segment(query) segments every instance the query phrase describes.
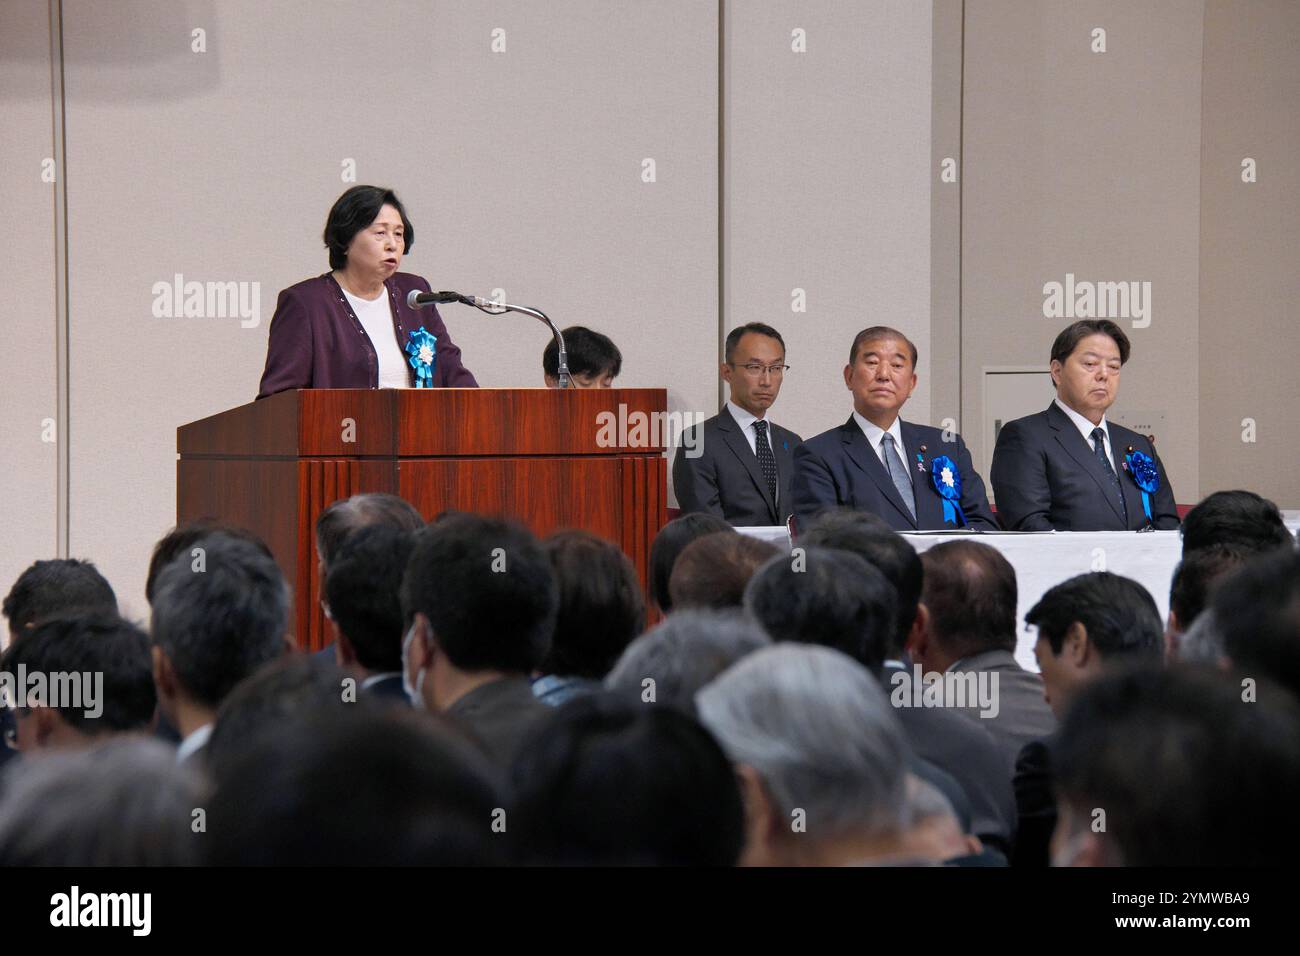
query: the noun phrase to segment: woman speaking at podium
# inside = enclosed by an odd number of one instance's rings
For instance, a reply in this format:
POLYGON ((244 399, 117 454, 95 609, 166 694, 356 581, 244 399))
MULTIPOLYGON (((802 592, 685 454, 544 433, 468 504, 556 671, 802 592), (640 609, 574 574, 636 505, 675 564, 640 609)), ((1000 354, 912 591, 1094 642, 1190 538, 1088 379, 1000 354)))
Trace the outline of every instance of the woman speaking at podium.
POLYGON ((324 232, 331 272, 295 284, 280 293, 269 331, 267 358, 257 398, 294 388, 327 388, 478 387, 473 374, 462 365, 460 349, 453 344, 434 306, 413 311, 406 303, 411 290, 431 291, 426 279, 397 270, 414 240, 413 228, 393 190, 360 184, 345 191, 330 210, 324 232))

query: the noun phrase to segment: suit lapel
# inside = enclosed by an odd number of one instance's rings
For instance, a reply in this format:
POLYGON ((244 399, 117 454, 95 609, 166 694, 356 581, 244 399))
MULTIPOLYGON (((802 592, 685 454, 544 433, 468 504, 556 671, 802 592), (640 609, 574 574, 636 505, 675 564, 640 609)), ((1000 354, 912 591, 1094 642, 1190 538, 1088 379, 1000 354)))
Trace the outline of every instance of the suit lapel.
POLYGON ((900 514, 902 518, 916 527, 917 523, 904 504, 887 471, 854 418, 850 416, 849 420, 841 429, 841 434, 849 459, 870 477, 880 492, 900 514))
MULTIPOLYGON (((773 523, 777 523, 770 495, 767 490, 767 482, 763 476, 756 457, 740 427, 731 415, 729 409, 724 406, 719 416, 719 428, 728 447, 744 466, 754 483, 761 498, 766 504, 769 516, 773 523)), ((769 442, 771 442, 771 430, 769 426, 769 442)))
POLYGON ((918 427, 905 421, 899 421, 903 443, 911 459, 906 463, 915 491, 914 497, 917 510, 917 525, 919 529, 940 529, 948 527, 943 517, 942 497, 934 489, 930 479, 931 462, 936 454, 934 449, 929 448, 918 427), (922 470, 917 470, 918 454, 922 465, 922 470), (922 445, 927 445, 926 450, 922 451, 922 445))
MULTIPOLYGON (((1093 450, 1069 418, 1054 402, 1047 410, 1048 423, 1056 431, 1056 439, 1065 451, 1074 459, 1081 469, 1091 476, 1101 491, 1102 496, 1122 524, 1124 518, 1119 505, 1109 487, 1110 480, 1093 450)), ((1111 439, 1112 457, 1117 449, 1117 442, 1111 439)), ((1120 473, 1117 467, 1116 474, 1120 473)))

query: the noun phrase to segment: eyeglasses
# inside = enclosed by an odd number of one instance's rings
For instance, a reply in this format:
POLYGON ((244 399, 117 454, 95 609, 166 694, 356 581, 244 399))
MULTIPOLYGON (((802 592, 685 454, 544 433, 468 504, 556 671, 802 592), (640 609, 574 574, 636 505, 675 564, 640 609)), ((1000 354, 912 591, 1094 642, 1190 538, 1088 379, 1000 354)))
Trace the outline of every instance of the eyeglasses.
POLYGON ((766 366, 759 364, 749 364, 742 366, 738 366, 734 363, 726 363, 734 369, 739 369, 752 378, 760 378, 765 371, 773 377, 782 376, 791 366, 784 364, 777 364, 766 366))

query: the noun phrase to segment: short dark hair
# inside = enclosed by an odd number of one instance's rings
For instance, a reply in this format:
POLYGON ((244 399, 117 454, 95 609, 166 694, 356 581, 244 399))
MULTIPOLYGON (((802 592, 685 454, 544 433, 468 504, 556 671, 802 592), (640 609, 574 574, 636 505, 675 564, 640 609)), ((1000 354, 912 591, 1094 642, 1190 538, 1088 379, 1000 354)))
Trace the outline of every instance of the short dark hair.
POLYGON ((874 326, 862 330, 856 335, 852 343, 850 351, 849 364, 852 365, 856 360, 859 348, 863 344, 892 338, 900 340, 909 347, 913 367, 915 371, 919 356, 918 348, 913 341, 900 331, 891 327, 883 326, 874 326))
POLYGON ((532 533, 513 521, 465 513, 450 515, 420 531, 403 579, 401 593, 404 618, 408 626, 417 612, 427 616, 438 644, 454 667, 468 671, 495 670, 511 673, 529 673, 543 660, 549 650, 558 602, 557 586, 547 558, 532 533))
POLYGON ((327 568, 349 535, 362 527, 382 525, 402 531, 412 532, 424 527, 423 517, 415 507, 399 496, 386 493, 363 493, 333 502, 319 514, 315 527, 317 548, 320 559, 327 568))
POLYGON ((1238 570, 1226 577, 1215 590, 1210 605, 1222 635, 1224 651, 1236 668, 1250 677, 1259 672, 1285 687, 1300 699, 1300 556, 1291 551, 1277 550, 1252 557, 1238 570))
POLYGON ((745 608, 775 641, 788 641, 826 646, 847 654, 877 676, 894 640, 898 601, 895 589, 881 572, 856 553, 811 545, 792 555, 778 555, 763 566, 753 577, 745 593, 745 608))
POLYGON ((1300 850, 1300 829, 1282 824, 1266 808, 1276 805, 1279 795, 1300 792, 1300 714, 1286 694, 1261 692, 1257 701, 1242 703, 1240 683, 1208 667, 1124 668, 1087 683, 1067 710, 1053 748, 1052 762, 1060 796, 1081 815, 1096 807, 1106 808, 1106 839, 1116 843, 1123 866, 1217 866, 1290 865, 1300 850))
POLYGON ((650 553, 650 600, 665 613, 670 612, 672 605, 669 584, 672 570, 682 550, 693 541, 706 535, 719 532, 737 533, 726 521, 719 517, 705 512, 693 512, 682 515, 664 525, 655 536, 650 553))
POLYGON ((404 232, 404 243, 403 254, 408 253, 414 242, 414 229, 408 218, 403 205, 391 189, 369 185, 355 185, 344 192, 335 202, 329 212, 323 234, 324 245, 328 248, 330 269, 343 269, 347 262, 347 250, 356 234, 374 222, 384 205, 391 205, 399 212, 404 232))
POLYGON ((1017 580, 1014 568, 1000 552, 990 546, 971 541, 950 541, 934 546, 921 554, 923 569, 922 601, 929 615, 930 628, 939 644, 950 654, 960 658, 991 650, 1015 651, 1016 643, 1017 580))
POLYGON ((886 652, 888 657, 895 657, 902 653, 908 635, 915 621, 923 584, 923 566, 919 555, 909 542, 890 528, 877 516, 869 512, 843 510, 824 513, 811 529, 799 538, 800 545, 820 546, 857 554, 882 573, 896 591, 898 602, 895 633, 886 652))
MULTIPOLYGON (((565 343, 568 371, 572 374, 602 375, 607 373, 616 378, 621 373, 622 353, 608 336, 582 326, 571 326, 561 330, 565 343)), ((552 377, 558 377, 558 347, 553 337, 545 347, 543 354, 543 369, 545 374, 552 377)))
POLYGON ((404 625, 400 597, 401 580, 414 546, 414 534, 384 525, 372 525, 357 530, 347 538, 329 566, 324 588, 330 615, 353 648, 359 665, 372 673, 400 671, 404 625))
POLYGON ((1131 350, 1130 340, 1119 325, 1107 319, 1081 319, 1064 328, 1056 338, 1051 349, 1050 360, 1064 364, 1067 358, 1072 354, 1083 339, 1093 335, 1101 334, 1110 337, 1119 348, 1121 365, 1127 363, 1131 350))
POLYGON ((783 354, 786 348, 784 341, 780 333, 772 326, 759 322, 750 322, 732 329, 727 335, 724 345, 724 353, 725 361, 729 364, 733 362, 735 351, 741 338, 748 333, 754 333, 774 339, 780 344, 783 354))
POLYGON ((225 766, 208 807, 208 862, 214 865, 368 865, 373 866, 498 864, 506 861, 501 835, 493 832, 494 811, 504 805, 495 776, 479 754, 442 724, 407 710, 377 708, 361 713, 324 712, 314 718, 290 721, 275 732, 258 736, 225 766))
POLYGON ((145 585, 146 599, 152 604, 159 574, 164 567, 183 553, 187 552, 203 537, 217 532, 248 541, 269 557, 273 557, 272 552, 263 540, 251 531, 210 517, 204 517, 173 528, 156 543, 152 552, 145 585))
POLYGON ((22 572, 0 604, 0 611, 8 620, 10 629, 16 634, 45 618, 77 611, 94 611, 117 612, 116 595, 108 582, 90 561, 75 559, 37 560, 22 572))
POLYGON ((1077 622, 1085 628, 1088 641, 1105 660, 1121 657, 1159 661, 1163 652, 1163 628, 1154 599, 1143 586, 1132 579, 1108 572, 1090 572, 1073 577, 1050 588, 1025 616, 1026 623, 1037 627, 1040 635, 1046 638, 1054 654, 1060 655, 1068 628, 1077 622))
POLYGON ((1282 547, 1295 548, 1295 539, 1287 528, 1276 504, 1251 491, 1241 490, 1226 490, 1212 493, 1203 499, 1186 514, 1181 525, 1183 555, 1199 549, 1216 545, 1229 545, 1246 552, 1260 552, 1282 547))
POLYGON ((737 862, 744 842, 744 813, 736 776, 720 745, 692 718, 671 708, 652 706, 596 694, 569 701, 531 732, 531 739, 521 748, 511 771, 516 803, 511 828, 524 861, 552 864, 611 865, 730 866, 737 862))
POLYGON ((285 652, 290 606, 288 586, 277 564, 252 543, 220 532, 200 538, 194 547, 202 549, 202 565, 198 567, 188 552, 177 557, 159 573, 153 605, 151 632, 153 641, 164 652, 185 691, 204 706, 216 707, 240 681, 285 652))
POLYGON ((78 673, 101 674, 103 682, 98 701, 103 713, 96 717, 86 717, 86 706, 57 706, 57 711, 67 724, 80 733, 92 736, 147 728, 154 715, 157 702, 149 640, 141 629, 112 613, 101 611, 46 619, 22 639, 10 646, 0 661, 0 669, 13 674, 21 664, 28 673, 78 673))
POLYGON ((544 674, 603 679, 630 642, 645 629, 645 604, 635 566, 617 546, 586 531, 569 530, 555 533, 542 540, 542 548, 551 565, 558 589, 558 607, 550 651, 538 669, 544 674))
POLYGON ((1226 576, 1247 561, 1247 553, 1236 547, 1215 545, 1198 549, 1186 554, 1176 567, 1172 577, 1170 596, 1170 608, 1176 619, 1179 630, 1186 631, 1208 605, 1214 587, 1226 576))
POLYGON ((711 607, 720 608, 741 606, 746 586, 757 569, 779 551, 775 545, 748 535, 729 532, 719 532, 698 538, 683 549, 673 567, 668 585, 673 609, 711 607))

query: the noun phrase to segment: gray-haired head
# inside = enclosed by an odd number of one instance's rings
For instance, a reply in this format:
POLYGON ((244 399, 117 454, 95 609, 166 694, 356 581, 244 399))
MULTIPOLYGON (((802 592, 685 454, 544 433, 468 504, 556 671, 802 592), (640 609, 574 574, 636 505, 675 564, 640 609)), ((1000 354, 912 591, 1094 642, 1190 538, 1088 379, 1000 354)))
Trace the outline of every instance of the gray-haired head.
POLYGON ((197 838, 192 829, 193 811, 203 803, 201 785, 193 770, 177 763, 174 749, 150 738, 118 738, 95 748, 54 753, 13 765, 4 775, 4 795, 0 802, 0 866, 164 866, 193 864, 199 859, 197 838))
POLYGON ((277 563, 248 541, 218 533, 204 537, 166 566, 159 575, 152 609, 151 632, 153 641, 162 649, 185 692, 201 705, 216 708, 238 682, 284 652, 290 605, 289 589, 277 563))
POLYGON ((842 652, 819 646, 780 644, 750 654, 698 693, 696 699, 700 720, 712 731, 734 763, 754 768, 778 812, 788 820, 797 808, 806 812, 807 834, 817 841, 844 835, 887 835, 906 827, 909 817, 906 787, 909 752, 902 729, 881 686, 866 669, 842 652))
POLYGON ((650 687, 654 690, 653 701, 689 714, 695 714, 695 695, 703 687, 746 655, 772 643, 758 624, 738 610, 683 609, 672 613, 654 629, 638 638, 629 645, 605 680, 605 688, 625 699, 644 702, 650 687))
POLYGON ((1223 631, 1212 608, 1207 608, 1197 615, 1190 627, 1178 637, 1176 647, 1176 658, 1181 663, 1201 663, 1217 665, 1226 657, 1223 631))

